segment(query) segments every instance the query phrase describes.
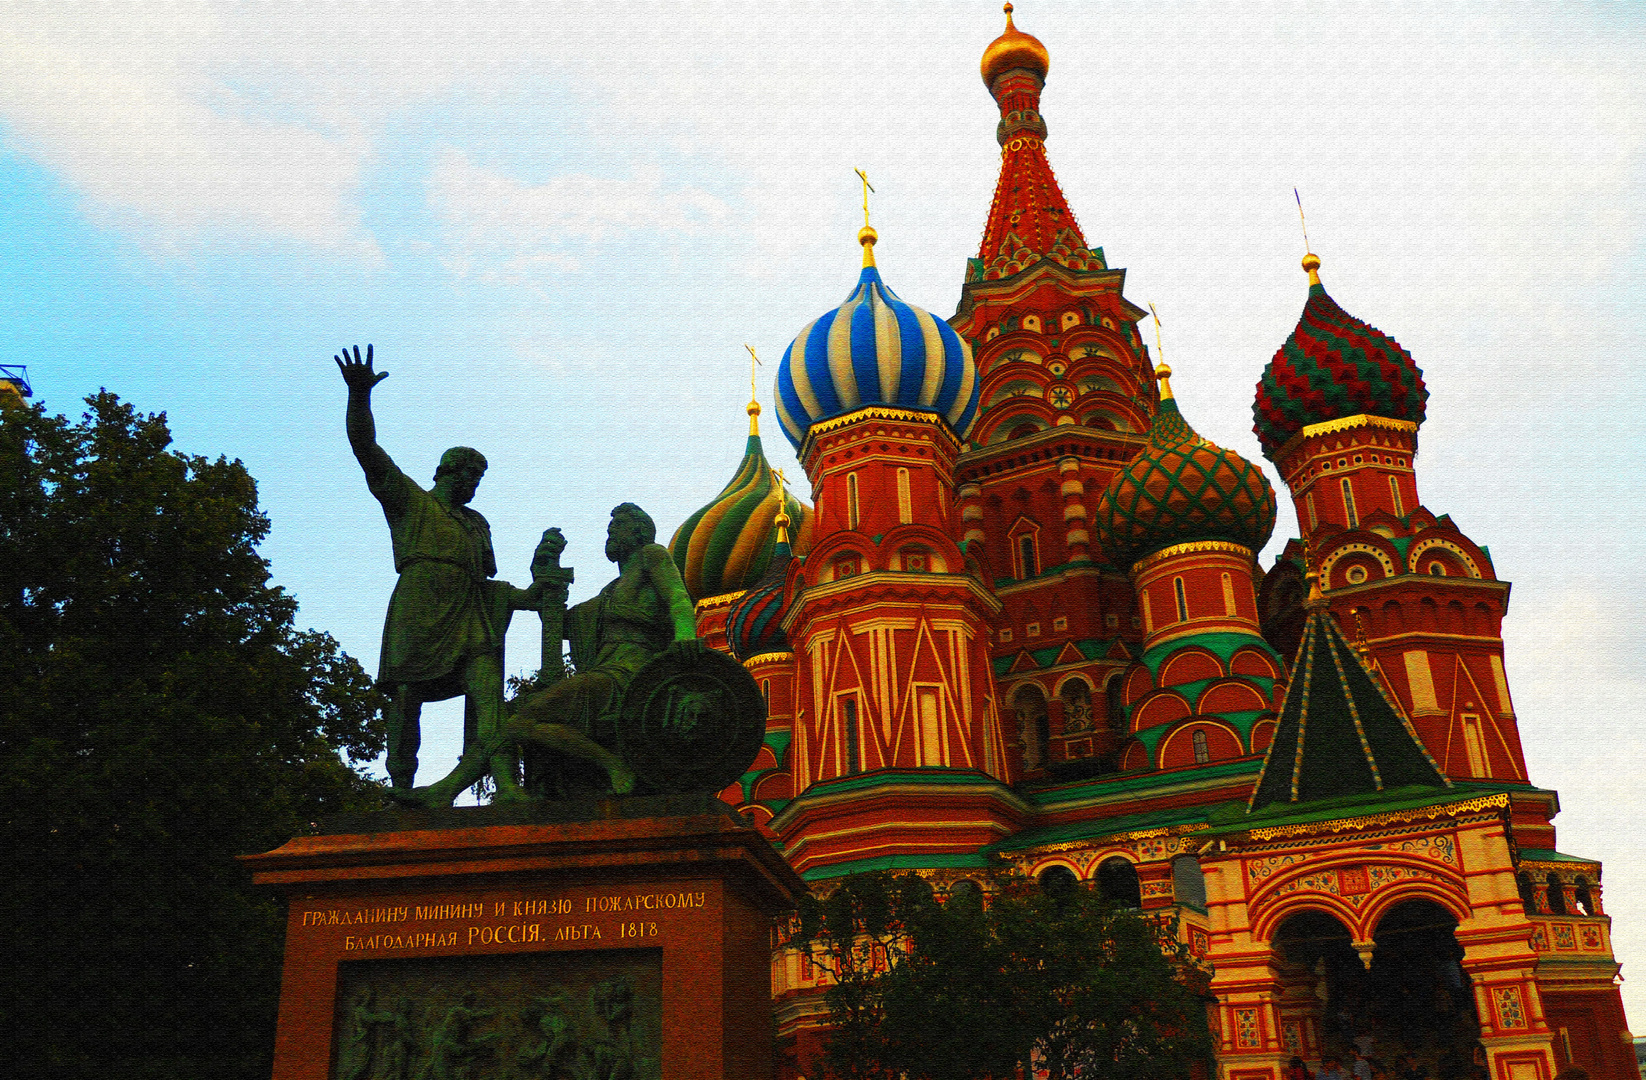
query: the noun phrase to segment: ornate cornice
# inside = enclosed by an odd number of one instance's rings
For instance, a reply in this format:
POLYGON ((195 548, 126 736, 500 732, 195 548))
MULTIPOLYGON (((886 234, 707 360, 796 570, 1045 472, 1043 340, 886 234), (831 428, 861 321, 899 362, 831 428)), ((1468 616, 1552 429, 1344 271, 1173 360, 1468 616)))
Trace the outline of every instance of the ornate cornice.
POLYGON ((1414 422, 1369 414, 1357 414, 1305 426, 1285 442, 1271 458, 1277 465, 1305 442, 1312 438, 1365 427, 1379 428, 1409 435, 1414 439, 1420 425, 1414 422))
POLYGON ((1456 802, 1448 802, 1403 810, 1291 825, 1252 829, 1246 834, 1254 841, 1278 840, 1302 836, 1361 830, 1394 824, 1414 824, 1494 810, 1507 810, 1510 804, 1507 792, 1456 802))
POLYGON ((1134 576, 1161 562, 1179 555, 1198 553, 1225 553, 1235 555, 1247 561, 1255 560, 1254 552, 1245 546, 1224 541, 1207 540, 1209 541, 1192 541, 1168 546, 1138 560, 1131 566, 1131 572, 1134 576))
POLYGON ((694 614, 700 615, 707 610, 723 606, 729 607, 742 597, 749 590, 745 589, 732 592, 705 597, 697 601, 694 607, 694 614))
POLYGON ((768 663, 777 662, 792 662, 795 654, 791 651, 775 651, 754 655, 742 661, 743 666, 747 669, 752 669, 757 666, 768 663))

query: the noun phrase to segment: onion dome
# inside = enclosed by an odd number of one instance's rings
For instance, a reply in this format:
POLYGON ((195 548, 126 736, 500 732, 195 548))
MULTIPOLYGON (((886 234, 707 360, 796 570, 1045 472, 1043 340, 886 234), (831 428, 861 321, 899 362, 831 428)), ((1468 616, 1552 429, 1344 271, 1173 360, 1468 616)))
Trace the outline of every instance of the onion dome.
POLYGON ((939 414, 962 440, 976 421, 980 386, 970 348, 945 321, 899 299, 880 279, 873 257, 874 230, 866 226, 858 233, 865 255, 858 285, 844 304, 813 321, 793 341, 782 358, 777 377, 775 408, 785 433, 798 452, 811 425, 868 406, 878 405, 939 414))
POLYGON ((1180 414, 1169 388, 1170 369, 1163 364, 1155 369, 1161 388, 1161 405, 1151 428, 1149 444, 1110 484, 1098 502, 1095 521, 1100 545, 1109 563, 1126 570, 1142 557, 1174 544, 1210 540, 1231 542, 1258 552, 1270 537, 1277 517, 1274 491, 1262 471, 1231 450, 1223 449, 1197 435, 1180 414))
POLYGON ((785 513, 776 518, 777 532, 773 554, 764 574, 729 610, 726 627, 728 644, 734 657, 741 661, 766 653, 789 651, 790 646, 781 625, 785 607, 784 586, 792 553, 787 530, 789 519, 785 513))
POLYGON ((759 580, 771 562, 775 547, 774 525, 781 509, 790 520, 801 522, 798 532, 802 554, 809 546, 813 512, 782 487, 764 455, 757 425, 759 405, 751 400, 748 409, 751 419, 745 454, 736 474, 715 499, 686 519, 668 544, 691 600, 743 591, 759 580))
POLYGON ((1298 325, 1264 370, 1253 406, 1254 428, 1266 456, 1272 459, 1281 447, 1306 426, 1354 415, 1368 414, 1422 424, 1428 394, 1419 370, 1409 353, 1395 339, 1345 312, 1325 291, 1318 274, 1320 260, 1311 253, 1302 261, 1310 280, 1309 296, 1298 325))
POLYGON ((992 86, 994 79, 1001 73, 1016 68, 1028 69, 1044 81, 1049 69, 1049 54, 1045 46, 1036 38, 1016 29, 1012 21, 1013 5, 1007 2, 1003 7, 1007 17, 1006 31, 987 47, 981 60, 981 75, 986 86, 992 86))

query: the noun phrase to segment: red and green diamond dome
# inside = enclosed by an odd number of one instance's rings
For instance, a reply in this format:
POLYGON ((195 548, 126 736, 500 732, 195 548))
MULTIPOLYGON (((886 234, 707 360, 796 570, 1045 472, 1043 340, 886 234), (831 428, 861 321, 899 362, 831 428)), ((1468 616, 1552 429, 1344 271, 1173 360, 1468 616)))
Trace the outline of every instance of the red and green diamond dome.
POLYGON ((1393 338, 1345 312, 1326 292, 1318 276, 1319 259, 1310 253, 1302 262, 1310 277, 1309 296, 1298 325, 1264 370, 1253 405, 1254 428, 1266 456, 1272 459, 1282 446, 1306 426, 1364 413, 1421 424, 1428 394, 1419 370, 1409 353, 1393 338))
POLYGON ((1271 536, 1277 515, 1274 491, 1261 470, 1236 453, 1213 444, 1196 434, 1179 412, 1166 379, 1171 370, 1163 365, 1156 369, 1162 388, 1161 404, 1150 431, 1150 444, 1112 481, 1098 502, 1094 521, 1101 550, 1112 565, 1128 570, 1138 559, 1175 544, 1208 540, 1227 541, 1259 552, 1271 536))

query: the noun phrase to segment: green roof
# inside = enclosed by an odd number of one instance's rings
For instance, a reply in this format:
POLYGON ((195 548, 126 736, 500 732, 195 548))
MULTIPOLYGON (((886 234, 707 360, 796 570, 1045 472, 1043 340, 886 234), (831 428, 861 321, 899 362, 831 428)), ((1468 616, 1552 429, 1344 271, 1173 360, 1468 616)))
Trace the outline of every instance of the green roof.
POLYGON ((1234 653, 1243 647, 1254 647, 1270 656, 1283 671, 1284 667, 1279 656, 1268 642, 1257 635, 1227 632, 1223 633, 1209 633, 1174 639, 1147 651, 1142 655, 1141 660, 1153 676, 1158 675, 1158 669, 1164 661, 1185 647, 1197 646, 1212 652, 1222 663, 1226 669, 1234 653))
POLYGON ((1407 720, 1396 709, 1324 607, 1316 601, 1310 610, 1275 734, 1249 805, 1254 812, 1273 804, 1296 804, 1414 786, 1446 788, 1449 784, 1407 720))
POLYGON ((1156 788, 1175 787, 1196 781, 1215 781, 1257 773, 1259 762, 1248 759, 1206 765, 1192 769, 1111 774, 1062 785, 1018 792, 1021 797, 1037 807, 1050 810, 1060 803, 1112 798, 1124 795, 1138 796, 1156 788))
POLYGON ((1519 848, 1520 859, 1524 861, 1549 862, 1568 862, 1597 864, 1599 860, 1578 857, 1558 852, 1551 849, 1519 848))
POLYGON ((992 862, 983 851, 950 855, 887 855, 811 868, 800 875, 805 881, 827 880, 853 874, 884 870, 958 869, 989 869, 992 862))
POLYGON ((1029 829, 987 847, 984 851, 999 852, 1017 851, 1050 844, 1093 839, 1149 829, 1165 828, 1183 824, 1204 823, 1214 808, 1223 805, 1239 808, 1243 803, 1231 803, 1185 807, 1029 829))

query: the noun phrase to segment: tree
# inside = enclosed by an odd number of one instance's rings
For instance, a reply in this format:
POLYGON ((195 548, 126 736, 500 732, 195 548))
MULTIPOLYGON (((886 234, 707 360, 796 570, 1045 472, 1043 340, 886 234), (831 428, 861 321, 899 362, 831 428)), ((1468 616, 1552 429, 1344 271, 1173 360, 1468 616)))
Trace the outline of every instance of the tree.
POLYGON ((941 899, 919 876, 876 873, 849 878, 825 899, 805 898, 794 944, 806 949, 836 977, 827 994, 834 1031, 826 1049, 830 1069, 839 1077, 923 1080, 1002 1080, 1034 1065, 1054 1080, 1085 1076, 1116 1080, 1161 1080, 1186 1076, 1211 1053, 1202 993, 1193 984, 1203 979, 1182 947, 1155 922, 1139 913, 1117 908, 1084 888, 1050 894, 1019 878, 1008 878, 992 899, 972 890, 941 899))
POLYGON ((0 901, 0 1023, 9 1058, 31 1076, 268 1076, 284 916, 275 898, 253 890, 234 856, 274 848, 324 813, 378 806, 377 786, 351 765, 382 751, 378 697, 364 671, 325 634, 295 629, 296 600, 269 582, 269 567, 255 548, 270 530, 252 480, 240 463, 172 452, 165 415, 142 415, 102 391, 79 423, 20 406, 0 406, 0 777, 0 849, 9 861, 0 901))

